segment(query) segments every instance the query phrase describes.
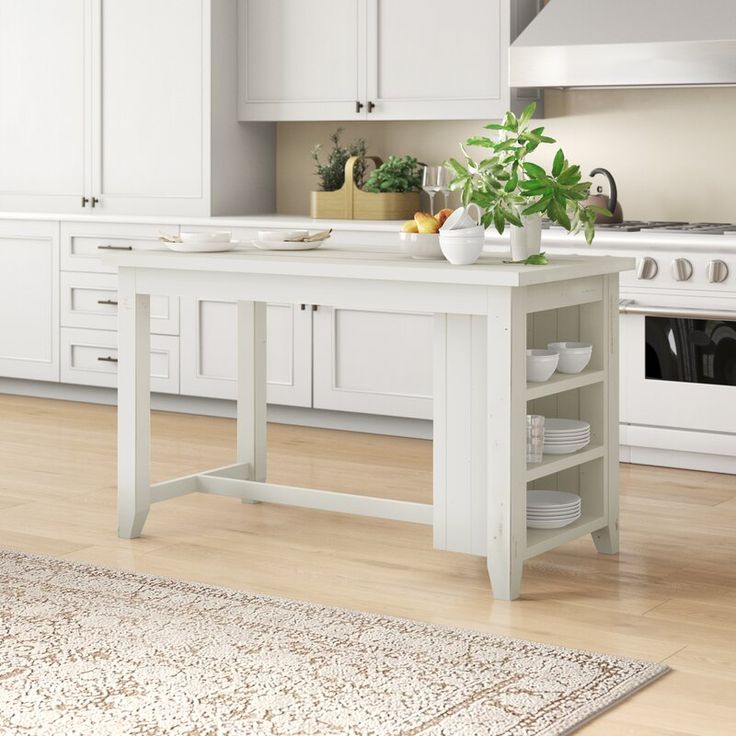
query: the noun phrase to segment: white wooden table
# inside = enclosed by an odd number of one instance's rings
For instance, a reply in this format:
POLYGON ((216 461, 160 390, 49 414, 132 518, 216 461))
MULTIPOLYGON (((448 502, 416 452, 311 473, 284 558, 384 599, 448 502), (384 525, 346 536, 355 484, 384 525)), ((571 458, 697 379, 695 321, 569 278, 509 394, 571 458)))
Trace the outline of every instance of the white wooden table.
POLYGON ((606 257, 559 257, 547 266, 516 266, 486 255, 474 266, 460 267, 437 261, 412 261, 397 253, 324 248, 302 253, 247 251, 216 254, 182 254, 165 251, 112 252, 103 257, 119 269, 118 535, 131 539, 141 535, 151 504, 193 492, 233 496, 244 500, 287 504, 433 525, 435 548, 485 556, 495 597, 510 600, 518 597, 524 560, 589 532, 599 552, 611 554, 618 551, 617 457, 618 453, 617 321, 618 273, 633 267, 633 259, 606 257), (435 313, 434 366, 434 472, 432 505, 266 483, 265 302, 323 303, 340 307, 435 313), (237 464, 151 485, 150 475, 149 294, 165 294, 238 301, 237 464), (546 455, 542 464, 526 466, 525 416, 528 412, 589 420, 592 426, 592 444, 573 455, 546 455), (592 363, 579 375, 556 374, 546 383, 526 384, 525 350, 555 340, 580 340, 594 343, 592 363), (559 531, 525 528, 527 487, 568 489, 582 496, 582 518, 559 531))

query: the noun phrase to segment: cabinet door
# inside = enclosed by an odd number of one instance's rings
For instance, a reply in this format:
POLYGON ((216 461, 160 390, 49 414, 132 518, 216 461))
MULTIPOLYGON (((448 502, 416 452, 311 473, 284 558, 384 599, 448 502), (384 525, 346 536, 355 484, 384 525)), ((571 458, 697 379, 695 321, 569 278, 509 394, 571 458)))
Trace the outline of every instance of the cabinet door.
POLYGON ((510 35, 509 0, 456 0, 450 5, 441 0, 367 0, 367 98, 375 105, 368 119, 467 119, 500 117, 508 108, 507 58, 510 35))
POLYGON ((209 106, 205 104, 210 82, 206 78, 209 44, 208 1, 199 0, 95 0, 95 9, 99 16, 92 25, 97 34, 95 46, 99 78, 95 82, 93 181, 94 189, 100 201, 97 207, 102 213, 208 214, 205 175, 209 162, 204 160, 206 132, 209 128, 209 106))
POLYGON ((433 316, 428 314, 383 312, 333 308, 320 306, 313 318, 314 342, 314 408, 414 418, 432 419, 432 406, 433 316))
POLYGON ((2 221, 0 225, 0 376, 49 381, 59 381, 59 348, 58 341, 59 327, 58 258, 58 223, 10 221, 2 221))
POLYGON ((239 0, 239 111, 241 120, 340 120, 361 119, 366 116, 365 99, 365 0, 239 0))
MULTIPOLYGON (((236 307, 234 302, 181 298, 181 390, 183 394, 233 400, 237 398, 236 371, 236 307)), ((307 407, 311 406, 311 338, 311 308, 300 310, 300 305, 284 304, 269 304, 267 308, 267 402, 272 403, 307 407)))
POLYGON ((35 0, 31 2, 15 0, 0 0, 0 209, 72 212, 82 211, 82 196, 89 191, 85 162, 89 158, 86 146, 89 115, 89 25, 86 14, 87 0, 35 0))

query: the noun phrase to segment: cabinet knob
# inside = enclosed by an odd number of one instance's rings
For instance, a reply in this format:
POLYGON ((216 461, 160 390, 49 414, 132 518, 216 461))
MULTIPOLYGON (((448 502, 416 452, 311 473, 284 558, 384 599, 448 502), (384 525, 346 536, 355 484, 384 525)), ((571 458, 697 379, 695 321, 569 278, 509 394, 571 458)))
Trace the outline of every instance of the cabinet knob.
POLYGON ((707 275, 709 283, 722 283, 728 277, 729 271, 728 267, 724 261, 720 260, 713 260, 708 263, 707 270, 707 275))
POLYGON ((672 268, 673 276, 676 281, 686 281, 690 279, 693 272, 693 268, 691 262, 685 258, 675 258, 672 264, 672 268))
POLYGON ((355 112, 359 114, 364 106, 364 104, 363 103, 357 100, 355 102, 355 112))
POLYGON ((367 112, 370 113, 374 110, 375 106, 374 102, 370 101, 368 101, 367 108, 367 112))
POLYGON ((89 200, 87 197, 83 196, 81 198, 81 205, 82 207, 86 207, 89 201, 89 200))
POLYGON ((648 257, 642 257, 637 264, 637 278, 640 280, 649 280, 654 278, 658 272, 658 266, 655 259, 648 257))
POLYGON ((90 204, 92 208, 95 208, 98 203, 99 203, 99 199, 93 196, 90 201, 90 204))

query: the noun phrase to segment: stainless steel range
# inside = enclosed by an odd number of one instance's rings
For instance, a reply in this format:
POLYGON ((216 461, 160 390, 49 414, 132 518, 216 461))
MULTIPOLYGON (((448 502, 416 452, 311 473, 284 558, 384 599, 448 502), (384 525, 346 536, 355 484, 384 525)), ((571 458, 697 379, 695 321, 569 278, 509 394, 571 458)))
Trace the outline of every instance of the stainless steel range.
MULTIPOLYGON (((637 270, 622 274, 620 283, 621 425, 622 461, 736 473, 736 224, 724 223, 624 222, 617 225, 599 225, 593 247, 589 249, 581 238, 568 236, 563 229, 549 226, 543 234, 543 249, 550 253, 593 253, 636 256, 637 270)), ((501 247, 502 238, 495 238, 495 249, 501 247)))

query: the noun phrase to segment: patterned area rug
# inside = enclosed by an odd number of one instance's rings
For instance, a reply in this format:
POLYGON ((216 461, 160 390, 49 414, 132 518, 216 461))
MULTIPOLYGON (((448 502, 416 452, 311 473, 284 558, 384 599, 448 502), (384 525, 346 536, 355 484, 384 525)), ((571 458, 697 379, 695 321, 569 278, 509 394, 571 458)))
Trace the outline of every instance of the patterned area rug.
POLYGON ((0 734, 42 735, 232 736, 325 736, 556 736, 572 730, 666 672, 662 665, 588 653, 469 631, 447 629, 399 619, 274 598, 0 550, 0 734))

